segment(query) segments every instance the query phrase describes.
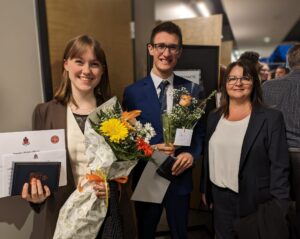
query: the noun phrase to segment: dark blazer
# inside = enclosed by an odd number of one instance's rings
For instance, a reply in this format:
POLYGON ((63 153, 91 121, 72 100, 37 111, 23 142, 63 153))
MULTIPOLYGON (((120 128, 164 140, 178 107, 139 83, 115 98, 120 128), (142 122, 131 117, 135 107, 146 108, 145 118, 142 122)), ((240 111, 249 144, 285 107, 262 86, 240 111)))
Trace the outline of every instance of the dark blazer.
POLYGON ((299 102, 300 86, 300 69, 294 69, 288 74, 281 78, 265 82, 262 86, 263 92, 264 101, 268 106, 274 107, 282 112, 284 117, 286 128, 287 140, 289 147, 300 148, 300 128, 299 124, 300 110, 299 102))
MULTIPOLYGON (((76 189, 70 163, 70 158, 67 152, 67 186, 60 187, 58 192, 51 195, 39 209, 37 213, 35 213, 34 218, 33 233, 32 231, 31 239, 52 239, 55 229, 59 211, 72 192, 76 189)), ((66 129, 66 106, 63 105, 55 100, 43 104, 39 104, 36 108, 33 114, 33 129, 36 130, 59 129, 66 129)), ((134 218, 131 205, 129 199, 127 186, 122 186, 122 193, 120 205, 120 212, 123 217, 132 219, 134 218)), ((124 238, 131 238, 135 233, 134 225, 131 220, 123 220, 124 226, 124 238)))
POLYGON ((234 228, 239 238, 246 239, 289 239, 289 230, 287 222, 283 213, 280 206, 276 200, 271 200, 267 202, 258 206, 258 210, 254 213, 250 214, 250 215, 239 220, 234 226, 234 228))
MULTIPOLYGON (((163 131, 161 119, 160 106, 156 90, 151 75, 145 78, 136 82, 125 89, 123 100, 123 107, 128 111, 136 109, 143 111, 137 119, 142 123, 150 122, 156 131, 156 136, 151 140, 151 144, 163 143, 163 131)), ((177 155, 182 152, 188 152, 192 154, 195 160, 199 159, 202 148, 202 143, 204 135, 204 130, 199 124, 195 127, 191 147, 182 147, 176 151, 177 155)), ((171 184, 178 195, 186 195, 192 191, 192 169, 190 168, 180 175, 176 185, 171 184)), ((174 88, 180 89, 181 87, 185 87, 190 92, 192 96, 199 98, 201 93, 199 86, 185 79, 175 75, 173 83, 174 88)), ((141 160, 135 168, 133 175, 133 185, 136 185, 144 168, 146 163, 141 160)))
MULTIPOLYGON (((254 107, 252 111, 242 146, 238 178, 239 186, 239 210, 241 218, 256 211, 259 204, 263 203, 273 198, 277 199, 285 206, 289 198, 289 184, 288 180, 289 172, 289 161, 288 150, 285 133, 285 127, 282 113, 276 110, 263 107, 254 107)), ((221 116, 220 111, 214 111, 208 116, 207 129, 207 133, 205 143, 205 152, 203 164, 203 169, 201 177, 201 191, 205 193, 209 201, 212 201, 211 194, 211 182, 209 178, 209 174, 208 145, 210 138, 214 132, 221 116)))

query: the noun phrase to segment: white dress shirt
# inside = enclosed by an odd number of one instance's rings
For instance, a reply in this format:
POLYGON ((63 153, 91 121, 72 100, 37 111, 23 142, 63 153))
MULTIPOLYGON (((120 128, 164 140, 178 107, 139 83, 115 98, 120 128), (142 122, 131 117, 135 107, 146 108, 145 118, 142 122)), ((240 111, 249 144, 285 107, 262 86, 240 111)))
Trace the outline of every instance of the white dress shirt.
POLYGON ((150 74, 153 81, 154 85, 156 89, 157 95, 159 98, 160 90, 159 86, 162 81, 168 81, 169 83, 167 86, 166 90, 167 102, 167 112, 170 112, 173 106, 173 91, 174 87, 173 84, 174 78, 174 74, 173 74, 169 77, 167 79, 163 79, 153 73, 153 71, 152 70, 150 74))

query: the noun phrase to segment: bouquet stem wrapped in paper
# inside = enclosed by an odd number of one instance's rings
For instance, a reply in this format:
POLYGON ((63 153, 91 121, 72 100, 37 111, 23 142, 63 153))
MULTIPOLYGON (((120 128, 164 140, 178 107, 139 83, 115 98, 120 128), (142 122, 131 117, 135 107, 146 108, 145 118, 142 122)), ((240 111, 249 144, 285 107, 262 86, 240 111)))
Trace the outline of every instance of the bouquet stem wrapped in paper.
POLYGON ((122 112, 121 107, 116 98, 113 98, 97 108, 96 112, 89 115, 85 128, 86 150, 86 154, 90 162, 89 167, 91 172, 79 183, 78 189, 73 192, 61 209, 59 215, 54 236, 54 239, 96 238, 102 224, 106 216, 109 199, 108 189, 106 189, 106 200, 98 199, 93 188, 94 182, 105 182, 106 185, 109 179, 121 183, 127 182, 126 178, 136 164, 139 158, 150 158, 153 153, 148 141, 156 134, 150 124, 143 125, 134 119, 140 114, 140 111, 122 112))

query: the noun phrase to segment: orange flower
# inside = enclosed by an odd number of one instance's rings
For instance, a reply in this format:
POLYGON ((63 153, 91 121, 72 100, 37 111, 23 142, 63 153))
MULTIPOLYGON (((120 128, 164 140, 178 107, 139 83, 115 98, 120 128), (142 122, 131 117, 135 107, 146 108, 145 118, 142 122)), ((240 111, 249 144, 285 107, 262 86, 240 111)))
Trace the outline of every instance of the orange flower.
POLYGON ((149 144, 144 141, 144 139, 140 138, 138 138, 137 141, 137 148, 138 150, 142 150, 144 152, 145 156, 150 157, 151 157, 151 156, 153 152, 153 150, 149 144))
POLYGON ((180 99, 179 104, 180 105, 184 107, 187 107, 191 105, 192 96, 188 95, 181 95, 180 99))
POLYGON ((125 120, 126 121, 130 121, 128 120, 134 119, 140 115, 141 114, 141 110, 133 110, 129 112, 126 111, 122 112, 121 119, 125 120))
POLYGON ((141 110, 135 110, 128 112, 126 111, 122 112, 121 119, 122 123, 130 130, 134 130, 135 129, 131 126, 134 125, 136 122, 136 117, 137 117, 141 114, 141 110))

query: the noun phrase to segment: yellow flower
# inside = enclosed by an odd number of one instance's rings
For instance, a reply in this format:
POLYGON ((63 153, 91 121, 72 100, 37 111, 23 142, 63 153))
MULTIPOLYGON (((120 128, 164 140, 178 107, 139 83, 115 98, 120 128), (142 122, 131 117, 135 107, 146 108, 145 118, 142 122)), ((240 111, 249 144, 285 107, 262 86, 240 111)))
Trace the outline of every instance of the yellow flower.
POLYGON ((110 119, 103 122, 100 127, 100 132, 105 136, 109 137, 110 141, 115 143, 119 143, 120 141, 125 139, 128 135, 128 130, 122 122, 118 119, 110 119))

